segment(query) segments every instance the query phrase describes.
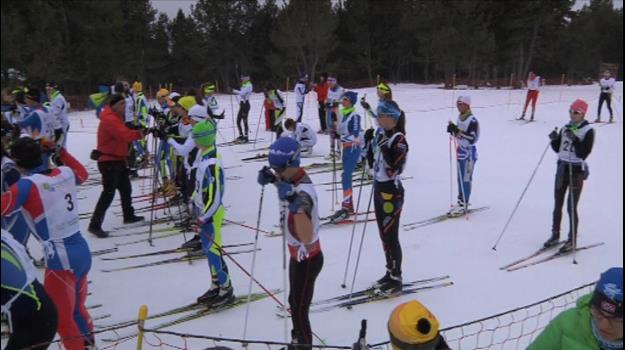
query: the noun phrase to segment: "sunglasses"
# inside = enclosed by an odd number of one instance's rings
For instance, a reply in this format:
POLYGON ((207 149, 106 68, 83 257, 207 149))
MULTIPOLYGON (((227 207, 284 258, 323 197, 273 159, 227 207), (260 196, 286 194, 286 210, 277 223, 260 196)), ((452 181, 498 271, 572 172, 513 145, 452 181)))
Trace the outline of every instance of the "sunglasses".
POLYGON ((334 78, 329 78, 328 77, 327 82, 335 82, 338 81, 334 78))
POLYGON ((570 111, 568 111, 572 114, 577 115, 583 115, 583 112, 576 110, 570 109, 570 111))

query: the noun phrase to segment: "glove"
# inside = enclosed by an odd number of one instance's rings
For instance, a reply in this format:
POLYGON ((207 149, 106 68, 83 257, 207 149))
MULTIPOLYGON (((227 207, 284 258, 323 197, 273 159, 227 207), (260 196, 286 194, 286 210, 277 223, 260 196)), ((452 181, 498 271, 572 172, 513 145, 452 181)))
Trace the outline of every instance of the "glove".
MULTIPOLYGON (((296 196, 295 188, 292 184, 285 181, 282 181, 277 184, 278 190, 279 199, 285 201, 292 202, 296 196)), ((292 211, 297 211, 298 208, 293 208, 294 210, 291 208, 288 209, 292 211)))
POLYGON ((559 134, 557 128, 555 129, 548 135, 551 141, 556 140, 559 136, 559 134))
POLYGON ((215 119, 220 119, 220 120, 225 118, 225 111, 226 110, 222 111, 222 113, 216 116, 215 115, 215 119))
POLYGON ((369 145, 373 139, 374 138, 374 134, 375 132, 373 128, 370 128, 366 130, 364 136, 365 145, 369 145))
POLYGON ((305 244, 301 244, 298 249, 296 258, 297 262, 301 262, 309 257, 309 253, 307 249, 305 244))
POLYGON ((447 132, 453 135, 455 135, 459 132, 459 128, 453 123, 450 122, 447 127, 447 132))
POLYGON ((266 166, 259 170, 258 175, 257 182, 262 186, 264 186, 270 183, 274 183, 276 180, 275 174, 271 171, 269 167, 266 166))
POLYGON ((361 99, 361 105, 364 109, 368 111, 371 110, 371 106, 363 99, 365 98, 361 99))
POLYGON ((572 140, 573 143, 579 143, 580 141, 579 137, 576 136, 572 130, 567 128, 564 132, 565 135, 572 140))
POLYGON ((50 152, 51 151, 56 151, 56 144, 54 141, 45 139, 46 140, 42 139, 40 142, 41 149, 44 151, 50 152))

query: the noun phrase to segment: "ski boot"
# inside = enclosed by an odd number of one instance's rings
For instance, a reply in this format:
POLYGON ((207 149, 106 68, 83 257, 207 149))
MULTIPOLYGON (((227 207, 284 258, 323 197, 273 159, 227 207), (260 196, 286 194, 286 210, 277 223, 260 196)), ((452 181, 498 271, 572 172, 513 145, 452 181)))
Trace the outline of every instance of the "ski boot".
POLYGON ((126 224, 131 224, 140 222, 144 221, 144 217, 142 216, 132 215, 132 216, 128 218, 124 218, 123 223, 126 224))
POLYGON ((553 232, 551 237, 543 244, 543 248, 546 249, 552 248, 552 247, 556 246, 559 242, 560 237, 559 233, 553 232))
POLYGON ((210 304, 211 301, 216 298, 219 293, 220 288, 219 287, 215 280, 213 279, 211 286, 208 291, 207 291, 203 294, 197 298, 197 303, 200 304, 210 304))
POLYGON ((202 244, 199 235, 195 235, 193 238, 187 241, 180 246, 181 249, 192 251, 201 250, 202 248, 202 244))
POLYGON ((594 123, 600 123, 601 122, 601 118, 599 115, 594 121, 594 123))
POLYGON ((572 239, 568 239, 564 244, 559 250, 558 253, 561 254, 565 254, 571 252, 573 249, 573 243, 572 239))
POLYGON ((335 224, 345 220, 349 218, 350 214, 349 210, 345 208, 341 208, 328 218, 330 222, 334 223, 335 224))
POLYGON ((376 281, 372 286, 373 289, 377 289, 386 284, 391 280, 391 276, 390 271, 387 270, 387 271, 384 276, 376 281))
POLYGON ((611 115, 609 119, 608 123, 612 123, 613 121, 613 116, 611 115))
POLYGON ((228 285, 224 287, 225 286, 220 286, 216 295, 207 302, 211 307, 218 307, 232 303, 235 299, 233 292, 233 288, 229 282, 228 285))
POLYGON ((384 283, 380 286, 374 290, 374 294, 387 297, 401 292, 403 288, 402 278, 397 276, 389 275, 389 279, 384 283))
POLYGON ((522 116, 516 119, 518 120, 525 120, 525 112, 521 115, 522 116))
POLYGON ((453 207, 448 213, 447 212, 448 217, 453 218, 459 217, 465 215, 468 211, 468 204, 463 203, 458 201, 458 205, 453 207))
POLYGON ((530 122, 533 122, 534 120, 534 114, 533 112, 530 118, 530 122))

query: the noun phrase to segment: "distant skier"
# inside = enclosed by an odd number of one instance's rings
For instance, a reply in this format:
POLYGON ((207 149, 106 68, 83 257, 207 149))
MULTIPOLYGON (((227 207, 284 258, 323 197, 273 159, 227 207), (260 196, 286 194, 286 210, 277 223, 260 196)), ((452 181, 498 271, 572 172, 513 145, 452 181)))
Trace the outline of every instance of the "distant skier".
POLYGON ((293 139, 286 137, 281 137, 272 144, 268 157, 268 161, 271 168, 265 167, 260 170, 258 176, 258 183, 263 186, 272 183, 276 185, 281 203, 281 222, 283 231, 286 236, 290 256, 289 269, 289 283, 290 287, 289 302, 292 318, 293 328, 291 332, 293 344, 302 344, 302 346, 289 346, 288 349, 311 349, 313 335, 309 318, 309 310, 315 287, 315 281, 322 268, 324 259, 319 239, 319 221, 317 196, 313 183, 304 169, 300 167, 300 151, 298 143, 293 139))
POLYGON ((471 96, 463 95, 458 98, 457 103, 457 108, 460 114, 457 120, 457 125, 449 121, 446 131, 455 137, 457 144, 457 165, 458 193, 457 201, 458 205, 451 210, 449 214, 453 216, 463 215, 468 210, 469 202, 472 190, 472 178, 475 164, 477 160, 477 151, 476 144, 480 136, 480 129, 478 120, 473 114, 470 107, 471 103, 471 96))
POLYGON ((327 80, 328 86, 328 90, 325 102, 326 114, 326 123, 330 137, 331 145, 331 157, 336 157, 338 153, 335 149, 337 137, 336 136, 339 104, 345 91, 340 85, 338 85, 336 77, 334 75, 330 75, 327 80))
POLYGON ((309 91, 308 80, 309 78, 307 74, 303 74, 299 79, 296 84, 294 89, 296 106, 296 121, 301 123, 303 115, 304 105, 306 95, 309 91))
POLYGON ((610 71, 606 70, 602 78, 599 83, 601 91, 599 98, 597 117, 595 123, 601 122, 601 112, 604 101, 605 101, 609 112, 610 113, 609 122, 613 122, 613 111, 611 105, 612 96, 616 82, 614 78, 611 75, 610 71))
POLYGON ((353 192, 352 183, 353 172, 361 158, 363 140, 363 135, 361 127, 361 116, 356 112, 355 105, 357 101, 357 93, 352 91, 346 91, 341 98, 341 106, 339 113, 340 118, 335 137, 339 140, 341 149, 342 167, 342 179, 343 201, 340 209, 330 217, 332 222, 339 222, 345 220, 354 213, 353 200, 352 196, 353 192))
POLYGON ((253 86, 250 80, 249 75, 244 74, 240 76, 241 85, 240 89, 234 89, 231 91, 238 96, 239 100, 239 110, 237 116, 237 127, 240 135, 237 139, 238 142, 245 143, 249 142, 249 132, 248 117, 250 109, 250 104, 249 100, 251 95, 253 92, 253 86))
POLYGON ((583 100, 579 99, 572 103, 569 111, 570 121, 559 132, 555 130, 549 134, 552 148, 558 155, 557 169, 555 179, 555 202, 553 214, 552 235, 544 244, 545 249, 558 245, 560 234, 560 227, 565 196, 568 190, 567 208, 570 220, 570 225, 568 239, 561 248, 560 252, 567 252, 572 250, 576 239, 578 235, 577 229, 579 222, 577 210, 577 206, 580 199, 583 183, 589 174, 588 166, 585 161, 592 151, 595 135, 595 131, 585 117, 589 105, 583 100))
POLYGON ((282 129, 282 122, 286 108, 285 103, 285 98, 282 92, 276 88, 273 84, 269 83, 265 89, 265 95, 267 100, 272 103, 274 109, 270 111, 270 117, 272 124, 272 130, 276 132, 278 138, 280 136, 283 130, 282 129))
POLYGON ((527 108, 530 102, 532 103, 532 110, 531 114, 530 121, 534 121, 535 109, 538 98, 539 92, 539 88, 541 84, 541 77, 536 75, 534 72, 530 71, 528 75, 527 84, 528 89, 522 115, 519 119, 524 121, 527 108))
POLYGON ((56 118, 54 134, 55 141, 59 147, 66 148, 67 135, 70 125, 68 118, 68 114, 69 106, 63 95, 61 93, 59 87, 55 82, 51 81, 51 82, 46 83, 46 91, 50 104, 50 111, 56 118))
POLYGON ((296 122, 292 119, 285 119, 284 126, 285 132, 284 130, 283 136, 287 136, 295 139, 300 145, 302 154, 311 154, 313 149, 317 142, 317 136, 313 129, 306 123, 296 122))
MULTIPOLYGON (((393 99, 391 87, 382 81, 377 87, 376 91, 379 99, 378 103, 385 101, 392 101, 393 99)), ((375 128, 377 125, 377 115, 372 109, 369 103, 365 101, 364 95, 361 99, 360 103, 362 107, 366 112, 373 120, 374 123, 376 123, 375 128)))
POLYGON ((404 190, 400 177, 405 167, 408 151, 408 145, 405 135, 405 115, 394 101, 383 101, 378 104, 377 113, 380 125, 367 151, 367 157, 370 167, 374 173, 373 195, 375 212, 380 237, 383 246, 386 262, 386 274, 373 285, 377 293, 385 295, 393 294, 402 290, 402 252, 399 240, 399 224, 404 202, 404 190))
POLYGON ((328 85, 327 81, 328 75, 325 71, 320 76, 320 80, 319 84, 313 84, 313 88, 317 95, 318 107, 318 112, 320 124, 320 128, 317 133, 322 134, 327 132, 326 115, 326 111, 325 102, 327 95, 328 89, 328 85))
POLYGON ((212 307, 228 304, 234 301, 233 289, 228 270, 222 255, 222 247, 221 227, 225 212, 223 203, 224 185, 225 178, 217 152, 215 141, 216 137, 216 128, 213 122, 209 119, 194 124, 192 131, 192 138, 199 149, 198 156, 197 170, 194 177, 196 192, 193 198, 197 215, 196 219, 201 228, 200 237, 202 244, 202 248, 208 259, 208 264, 211 272, 212 282, 211 286, 207 292, 197 298, 198 303, 205 303, 212 307))

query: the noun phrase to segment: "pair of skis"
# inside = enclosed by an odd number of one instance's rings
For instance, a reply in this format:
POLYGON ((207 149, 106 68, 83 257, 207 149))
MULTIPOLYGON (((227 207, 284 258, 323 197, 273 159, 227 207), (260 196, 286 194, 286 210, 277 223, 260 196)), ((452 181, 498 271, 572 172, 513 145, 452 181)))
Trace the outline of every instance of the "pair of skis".
MULTIPOLYGON (((449 211, 448 213, 437 216, 431 218, 413 222, 404 224, 402 226, 404 231, 408 231, 434 224, 445 221, 445 220, 457 218, 461 217, 465 217, 464 213, 457 215, 452 215, 449 211)), ((483 206, 481 207, 471 208, 466 211, 467 214, 469 214, 487 210, 491 207, 488 206, 483 206)))
MULTIPOLYGON (((562 252, 559 250, 566 242, 560 242, 554 246, 547 248, 541 248, 526 256, 501 267, 500 270, 504 270, 510 272, 519 270, 544 263, 558 258, 572 255, 573 250, 562 252), (541 256, 539 259, 533 259, 541 256)), ((576 247, 576 251, 581 251, 601 246, 606 243, 603 242, 576 247)))

